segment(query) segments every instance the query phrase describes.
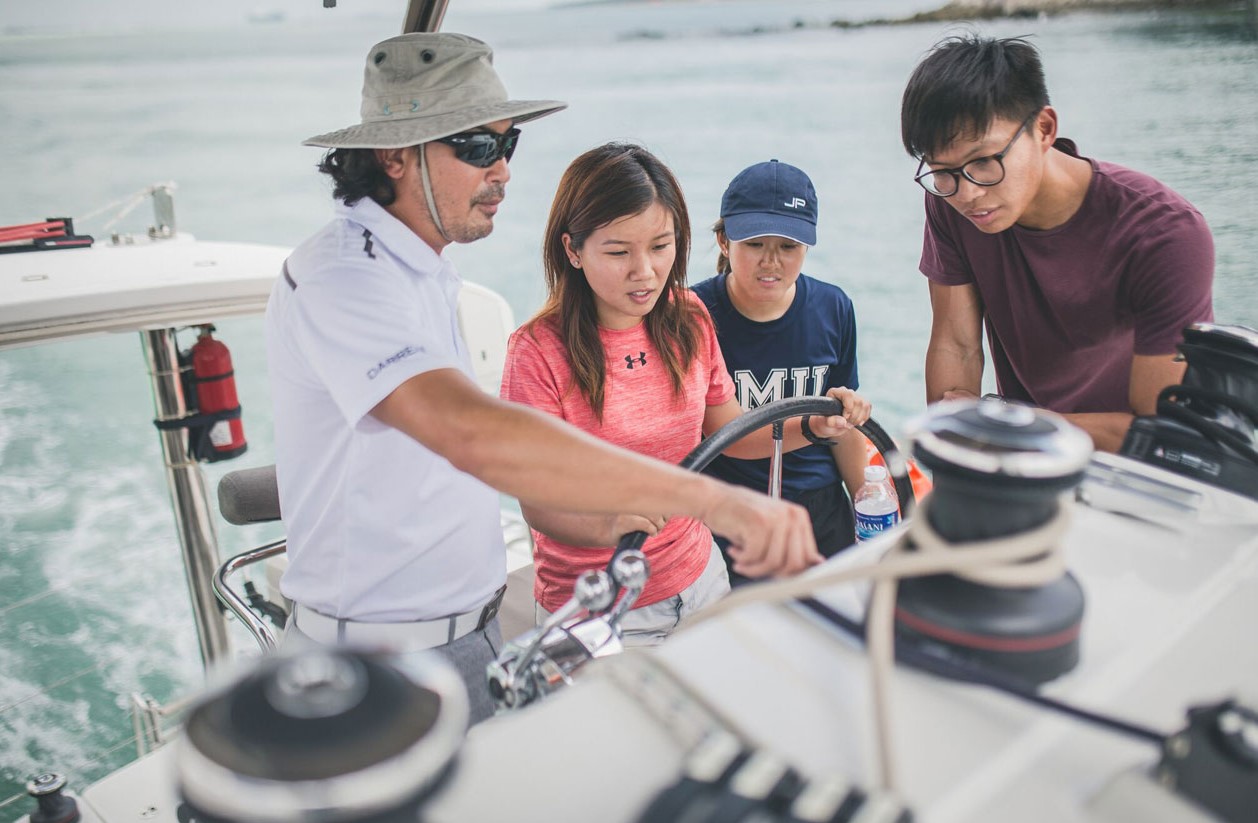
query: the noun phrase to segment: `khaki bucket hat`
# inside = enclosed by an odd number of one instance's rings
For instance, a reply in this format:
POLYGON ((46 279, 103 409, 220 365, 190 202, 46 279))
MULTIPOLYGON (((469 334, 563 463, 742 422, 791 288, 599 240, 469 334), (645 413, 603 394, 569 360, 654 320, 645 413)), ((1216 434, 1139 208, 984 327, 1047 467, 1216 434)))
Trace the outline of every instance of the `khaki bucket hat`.
POLYGON ((465 35, 450 33, 410 33, 385 40, 372 47, 366 59, 360 124, 309 138, 302 144, 330 148, 401 148, 431 141, 507 118, 518 124, 565 109, 568 104, 552 100, 511 101, 492 64, 492 50, 486 43, 465 35))

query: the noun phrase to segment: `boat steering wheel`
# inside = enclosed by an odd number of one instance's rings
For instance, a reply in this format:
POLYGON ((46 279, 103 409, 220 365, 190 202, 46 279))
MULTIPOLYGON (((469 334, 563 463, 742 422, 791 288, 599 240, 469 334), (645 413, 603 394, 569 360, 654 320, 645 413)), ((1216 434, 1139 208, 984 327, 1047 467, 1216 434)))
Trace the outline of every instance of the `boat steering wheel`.
MULTIPOLYGON (((649 577, 649 567, 641 549, 649 535, 640 530, 623 535, 605 569, 588 571, 577 580, 572 598, 535 630, 507 644, 489 669, 490 691, 500 708, 517 709, 569 682, 571 673, 596 657, 617 653, 623 648, 617 623, 638 599, 649 577)), ((783 421, 803 415, 840 415, 844 409, 840 400, 827 397, 800 397, 772 402, 739 416, 709 436, 679 464, 684 468, 699 472, 733 443, 764 426, 772 425, 774 439, 781 440, 783 421)), ((906 517, 915 501, 907 463, 885 431, 872 418, 857 428, 875 444, 895 481, 902 517, 906 517)))
MULTIPOLYGON (((730 446, 758 429, 794 418, 812 415, 825 416, 842 415, 843 403, 835 398, 820 396, 805 396, 774 401, 742 414, 706 438, 680 462, 680 467, 700 472, 730 446)), ((882 456, 897 492, 901 520, 907 518, 916 502, 907 462, 890 435, 871 417, 864 424, 854 427, 869 439, 882 456)), ((607 566, 607 571, 613 582, 612 567, 625 552, 640 550, 648 537, 646 531, 629 532, 621 538, 607 566)), ((779 427, 775 432, 775 437, 780 437, 781 431, 779 427)))

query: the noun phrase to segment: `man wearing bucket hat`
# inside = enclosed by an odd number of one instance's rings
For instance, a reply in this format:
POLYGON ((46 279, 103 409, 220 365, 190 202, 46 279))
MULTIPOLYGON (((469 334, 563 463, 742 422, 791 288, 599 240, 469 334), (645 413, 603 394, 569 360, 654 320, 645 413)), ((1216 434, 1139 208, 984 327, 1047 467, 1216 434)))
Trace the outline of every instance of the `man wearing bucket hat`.
MULTIPOLYGON (((740 406, 746 411, 788 397, 823 395, 832 388, 858 388, 855 315, 851 300, 841 288, 801 273, 808 250, 817 243, 818 198, 812 182, 804 170, 771 159, 742 169, 730 182, 721 200, 720 218, 713 228, 720 249, 715 276, 692 287, 710 311, 740 406)), ((809 512, 818 548, 827 557, 853 544, 855 537, 853 511, 841 483, 853 497, 862 484, 866 460, 864 438, 852 433, 829 445, 812 444, 783 455, 782 497, 802 504, 809 512)), ((769 461, 718 457, 708 466, 709 475, 761 491, 769 487, 769 461)), ((738 585, 746 579, 730 568, 731 584, 738 585)))
POLYGON ((409 653, 436 648, 459 668, 469 688, 474 721, 492 712, 484 671, 502 641, 495 614, 505 582, 505 555, 499 517, 499 490, 536 506, 594 513, 645 511, 697 517, 732 538, 749 570, 791 574, 819 561, 804 510, 610 446, 545 415, 480 391, 457 322, 459 275, 443 252, 448 244, 472 242, 489 234, 510 177, 509 161, 520 135, 517 125, 565 108, 559 101, 510 101, 493 65, 488 45, 457 33, 418 33, 392 38, 372 47, 366 60, 361 123, 305 142, 330 149, 319 168, 333 178, 337 216, 290 255, 271 295, 266 322, 276 441, 276 468, 290 561, 280 587, 295 605, 285 642, 346 643, 409 653))

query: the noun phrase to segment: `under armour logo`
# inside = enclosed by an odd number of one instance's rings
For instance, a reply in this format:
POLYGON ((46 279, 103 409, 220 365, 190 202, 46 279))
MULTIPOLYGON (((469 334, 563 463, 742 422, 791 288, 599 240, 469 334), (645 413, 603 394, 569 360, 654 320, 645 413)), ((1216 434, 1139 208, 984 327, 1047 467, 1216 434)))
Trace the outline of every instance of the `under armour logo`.
POLYGON ((796 197, 784 203, 785 206, 793 209, 806 207, 807 204, 805 199, 796 197))
POLYGON ((632 369, 636 360, 640 365, 645 366, 647 362, 644 351, 640 351, 638 358, 635 358, 631 355, 626 355, 624 358, 627 364, 627 369, 632 369))
POLYGON ((369 230, 364 229, 363 234, 365 241, 364 247, 363 249, 369 258, 375 259, 376 257, 373 252, 372 234, 369 230))

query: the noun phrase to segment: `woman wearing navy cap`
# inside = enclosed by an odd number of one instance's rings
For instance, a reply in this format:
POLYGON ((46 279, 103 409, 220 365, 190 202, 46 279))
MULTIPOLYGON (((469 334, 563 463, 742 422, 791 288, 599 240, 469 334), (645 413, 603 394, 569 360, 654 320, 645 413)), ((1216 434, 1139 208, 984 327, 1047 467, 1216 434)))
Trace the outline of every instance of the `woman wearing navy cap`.
MULTIPOLYGON (((792 165, 773 160, 746 167, 730 183, 722 199, 720 218, 713 227, 720 250, 716 275, 692 288, 708 308, 743 411, 786 397, 822 395, 834 387, 858 388, 855 315, 851 301, 841 287, 801 274, 808 248, 816 244, 817 196, 809 176, 792 165)), ((842 485, 853 498, 863 481, 866 454, 864 437, 842 437, 834 447, 811 445, 783 456, 782 496, 808 508, 821 554, 829 556, 854 543, 854 515, 842 485)), ((749 460, 721 456, 707 470, 716 477, 759 490, 768 489, 769 460, 749 460)), ((745 580, 731 570, 732 583, 745 580)))
MULTIPOLYGON (((549 296, 542 310, 510 337, 501 390, 503 398, 537 407, 614 444, 676 464, 703 439, 741 414, 707 311, 685 286, 691 228, 681 187, 672 172, 643 146, 611 142, 580 155, 563 174, 549 216, 542 254, 549 296)), ((619 538, 638 529, 652 535, 643 546, 652 574, 635 606, 621 622, 627 644, 660 642, 684 618, 724 595, 729 587, 721 551, 704 523, 690 518, 659 518, 655 512, 631 511, 592 515, 521 505, 535 537, 535 592, 539 623, 572 597, 574 580, 584 571, 605 567, 619 538)), ((870 406, 853 392, 836 391, 845 406, 843 417, 816 417, 811 424, 817 435, 862 441, 849 427, 867 420, 870 406)), ((730 450, 747 458, 772 453, 768 427, 733 445, 730 450)), ((786 430, 786 449, 808 445, 797 422, 786 430)), ((735 549, 727 554, 742 570, 757 573, 750 556, 735 549)))

